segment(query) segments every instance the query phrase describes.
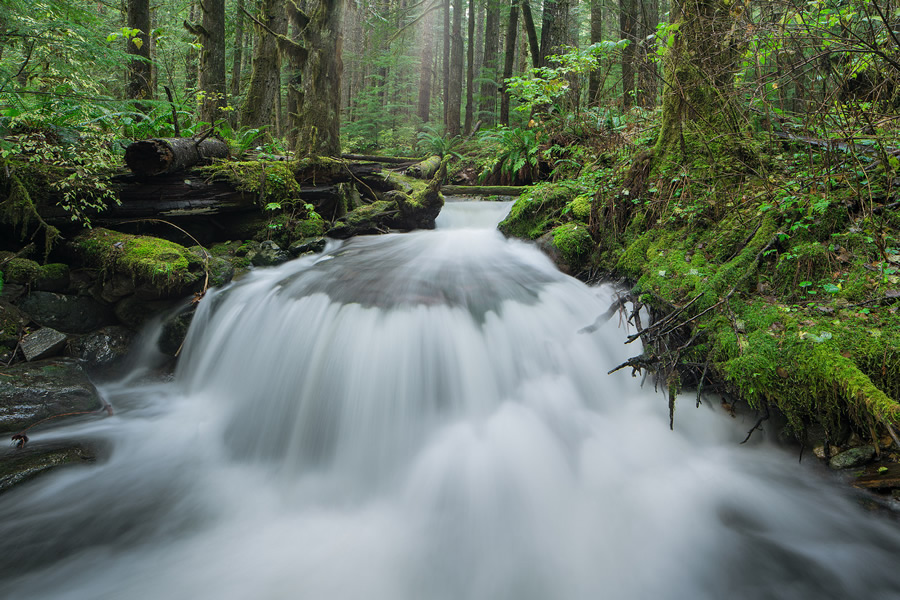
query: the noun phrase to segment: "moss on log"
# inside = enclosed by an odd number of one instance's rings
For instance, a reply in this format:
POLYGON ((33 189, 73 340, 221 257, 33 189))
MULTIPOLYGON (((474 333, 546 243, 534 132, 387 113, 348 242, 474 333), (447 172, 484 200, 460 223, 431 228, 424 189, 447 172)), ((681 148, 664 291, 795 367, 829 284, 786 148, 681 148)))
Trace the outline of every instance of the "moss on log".
POLYGON ((138 176, 153 176, 178 172, 195 165, 208 163, 215 159, 223 159, 229 156, 228 146, 221 139, 209 138, 199 141, 192 138, 155 138, 132 143, 126 148, 125 159, 128 168, 138 176))

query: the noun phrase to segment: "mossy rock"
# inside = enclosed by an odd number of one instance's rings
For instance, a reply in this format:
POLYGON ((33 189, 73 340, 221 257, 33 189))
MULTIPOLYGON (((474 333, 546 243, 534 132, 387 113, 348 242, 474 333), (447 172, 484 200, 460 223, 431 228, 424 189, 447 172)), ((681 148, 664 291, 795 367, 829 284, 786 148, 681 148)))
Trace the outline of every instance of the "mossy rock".
POLYGON ((42 265, 38 274, 34 280, 33 285, 34 289, 43 291, 58 292, 62 292, 66 291, 70 284, 70 270, 69 266, 63 263, 49 263, 51 264, 42 265))
POLYGON ((327 234, 330 238, 345 239, 358 235, 375 234, 384 233, 396 225, 399 213, 397 203, 386 200, 381 200, 360 207, 352 211, 337 221, 327 234))
POLYGON ((7 283, 11 283, 23 285, 30 285, 39 275, 41 271, 40 265, 36 262, 32 260, 23 258, 12 258, 6 262, 3 268, 4 272, 4 279, 7 283))
POLYGON ((571 222, 556 227, 540 238, 538 244, 544 250, 563 272, 572 275, 578 274, 587 266, 592 252, 596 246, 585 223, 571 222))
POLYGON ((572 199, 572 190, 561 185, 550 184, 531 187, 517 199, 513 205, 508 216, 498 225, 498 229, 507 236, 531 240, 537 239, 559 224, 563 209, 572 199))
POLYGON ((183 295, 202 284, 203 274, 203 261, 179 244, 158 238, 121 233, 101 228, 96 228, 80 235, 73 243, 85 264, 102 270, 105 276, 122 275, 132 277, 138 285, 150 288, 160 297, 183 295))
POLYGON ((293 227, 291 235, 292 241, 304 238, 317 237, 324 235, 328 227, 328 223, 320 218, 302 220, 293 227))
POLYGON ((28 322, 28 318, 16 307, 4 301, 0 301, 0 350, 11 350, 15 348, 18 342, 21 330, 28 322))

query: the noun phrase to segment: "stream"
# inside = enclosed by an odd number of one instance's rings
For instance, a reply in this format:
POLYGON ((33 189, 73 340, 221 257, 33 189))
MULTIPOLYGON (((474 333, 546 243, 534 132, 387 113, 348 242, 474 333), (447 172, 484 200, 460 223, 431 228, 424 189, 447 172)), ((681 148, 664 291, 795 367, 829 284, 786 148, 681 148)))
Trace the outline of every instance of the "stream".
POLYGON ((674 431, 669 430, 667 400, 628 372, 606 373, 640 349, 622 344, 630 330, 617 315, 591 333, 578 333, 608 310, 617 292, 612 286, 589 287, 563 274, 534 246, 505 238, 495 230, 510 203, 449 202, 435 230, 332 241, 324 253, 256 271, 222 290, 211 290, 197 310, 174 378, 160 383, 141 360, 129 377, 100 386, 116 416, 43 431, 41 439, 75 436, 101 440, 111 448, 107 461, 60 470, 0 497, 0 595, 10 598, 45 599, 385 600, 900 599, 900 530, 895 522, 863 511, 837 483, 771 442, 772 431, 739 445, 755 419, 733 419, 708 401, 696 409, 690 396, 678 403, 674 431))

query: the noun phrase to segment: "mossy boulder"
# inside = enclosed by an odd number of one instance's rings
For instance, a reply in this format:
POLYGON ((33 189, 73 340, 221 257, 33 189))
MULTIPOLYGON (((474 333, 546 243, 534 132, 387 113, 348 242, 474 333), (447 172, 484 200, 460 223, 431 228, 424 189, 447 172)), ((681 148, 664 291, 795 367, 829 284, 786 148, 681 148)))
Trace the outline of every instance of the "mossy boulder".
POLYGON ((337 221, 327 234, 330 238, 345 239, 358 235, 375 234, 384 233, 397 224, 399 209, 396 202, 381 200, 360 207, 352 211, 337 221))
POLYGON ((33 282, 33 289, 42 291, 57 292, 65 292, 69 287, 71 281, 70 270, 69 266, 63 263, 52 263, 41 266, 39 272, 33 282))
POLYGON ((28 322, 28 317, 16 307, 4 301, 0 300, 0 351, 14 349, 18 342, 22 329, 28 322))
POLYGON ((508 216, 498 225, 498 229, 506 236, 529 240, 536 240, 560 223, 563 210, 572 198, 572 191, 564 186, 552 184, 547 184, 530 188, 517 199, 513 205, 508 216))
POLYGON ((12 258, 3 266, 4 276, 4 280, 9 283, 24 285, 30 285, 39 275, 41 271, 40 265, 36 262, 32 260, 24 258, 12 258))
POLYGON ((203 261, 179 244, 158 238, 121 233, 101 228, 96 228, 80 235, 74 242, 76 250, 85 264, 101 270, 105 277, 123 276, 132 278, 147 295, 162 297, 182 296, 199 288, 203 281, 203 261))
POLYGON ((596 246, 585 224, 577 222, 570 222, 556 227, 539 239, 538 244, 541 248, 563 272, 572 275, 576 275, 588 265, 591 254, 596 246))

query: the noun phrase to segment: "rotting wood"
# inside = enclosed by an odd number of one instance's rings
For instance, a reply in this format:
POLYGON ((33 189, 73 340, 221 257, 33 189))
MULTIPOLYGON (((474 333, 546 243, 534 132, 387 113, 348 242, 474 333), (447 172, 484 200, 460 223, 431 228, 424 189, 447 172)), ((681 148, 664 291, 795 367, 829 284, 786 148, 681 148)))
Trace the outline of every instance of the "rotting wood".
POLYGON ((408 167, 405 172, 406 175, 420 179, 431 179, 437 171, 441 164, 441 157, 437 155, 434 155, 422 161, 408 167))
POLYGON ((126 148, 125 161, 129 169, 137 175, 146 177, 174 173, 195 165, 208 163, 217 158, 222 159, 227 158, 229 153, 227 145, 222 140, 212 137, 198 141, 193 138, 156 138, 138 141, 131 144, 126 148))

